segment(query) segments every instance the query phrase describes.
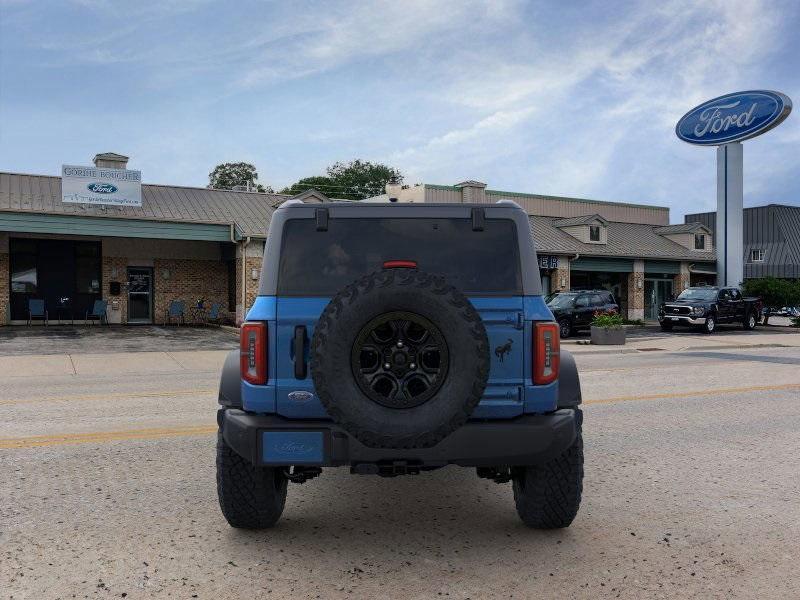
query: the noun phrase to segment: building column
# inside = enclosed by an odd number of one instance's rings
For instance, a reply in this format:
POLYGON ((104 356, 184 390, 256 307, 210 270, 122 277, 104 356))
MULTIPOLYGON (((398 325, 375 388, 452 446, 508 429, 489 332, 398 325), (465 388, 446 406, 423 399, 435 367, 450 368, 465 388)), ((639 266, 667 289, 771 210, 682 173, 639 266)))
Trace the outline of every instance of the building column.
POLYGON ((4 326, 9 322, 10 314, 10 290, 9 286, 10 276, 10 255, 6 252, 0 251, 0 326, 4 326))
POLYGON ((250 242, 244 241, 237 245, 235 265, 236 271, 236 283, 235 287, 236 299, 236 321, 237 325, 244 321, 248 311, 252 306, 258 294, 259 286, 259 281, 263 259, 263 240, 251 240, 250 242))
POLYGON ((633 272, 628 274, 627 289, 628 287, 628 295, 627 302, 628 310, 627 318, 631 320, 644 320, 644 262, 641 258, 634 261, 633 272))
POLYGON ((568 257, 559 257, 559 266, 551 272, 551 292, 562 291, 569 291, 571 286, 570 277, 570 262, 568 257))
POLYGON ((127 324, 128 299, 127 280, 127 258, 121 257, 112 257, 104 255, 102 259, 102 280, 103 284, 102 293, 102 299, 107 301, 107 315, 109 323, 118 324, 127 324), (110 293, 110 282, 120 282, 120 295, 114 297, 110 293))
POLYGON ((690 278, 689 263, 685 262, 680 262, 680 273, 676 275, 673 280, 673 294, 676 296, 690 286, 690 278))

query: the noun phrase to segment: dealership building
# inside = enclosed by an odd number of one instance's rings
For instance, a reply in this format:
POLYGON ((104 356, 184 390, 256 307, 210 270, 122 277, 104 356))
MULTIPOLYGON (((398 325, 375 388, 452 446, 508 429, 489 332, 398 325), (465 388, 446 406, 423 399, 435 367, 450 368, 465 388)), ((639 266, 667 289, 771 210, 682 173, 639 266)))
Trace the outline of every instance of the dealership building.
MULTIPOLYGON (((106 152, 95 157, 93 167, 63 167, 62 177, 0 172, 0 324, 27 322, 29 299, 43 299, 51 322, 81 322, 96 300, 107 300, 108 321, 120 324, 163 323, 168 306, 176 299, 185 302, 188 320, 192 320, 192 308, 201 298, 206 304, 219 303, 230 322, 239 322, 256 295, 267 230, 272 213, 289 196, 240 190, 226 190, 140 183, 137 171, 128 171, 126 156, 106 152), (110 183, 99 183, 91 178, 99 174, 112 178, 110 183), (122 193, 129 188, 136 190, 134 200, 122 193), (104 200, 103 195, 122 195, 118 201, 104 200)), ((600 287, 614 291, 625 314, 631 318, 655 318, 658 303, 692 284, 715 281, 712 228, 702 223, 669 224, 669 209, 664 207, 547 196, 491 190, 479 181, 466 181, 453 186, 423 184, 411 186, 389 184, 384 195, 366 201, 481 203, 513 200, 528 212, 539 256, 540 271, 546 291, 600 287)), ((297 197, 304 202, 318 203, 330 201, 324 194, 311 190, 297 197)))

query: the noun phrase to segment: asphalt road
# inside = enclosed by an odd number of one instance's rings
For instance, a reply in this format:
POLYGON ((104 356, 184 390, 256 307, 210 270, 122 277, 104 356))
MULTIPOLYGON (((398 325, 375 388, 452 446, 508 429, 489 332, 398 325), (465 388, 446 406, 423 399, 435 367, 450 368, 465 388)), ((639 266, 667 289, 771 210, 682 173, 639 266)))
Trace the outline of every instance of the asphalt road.
POLYGON ((570 529, 551 532, 528 531, 516 518, 510 487, 477 479, 471 470, 452 468, 414 477, 379 479, 330 470, 308 484, 291 486, 285 516, 274 530, 254 534, 229 529, 218 510, 214 478, 214 425, 216 372, 204 371, 109 377, 98 375, 19 377, 4 373, 0 390, 0 597, 15 598, 345 598, 673 598, 791 598, 800 596, 800 368, 800 348, 759 348, 750 350, 579 356, 585 399, 586 478, 582 510, 570 529))

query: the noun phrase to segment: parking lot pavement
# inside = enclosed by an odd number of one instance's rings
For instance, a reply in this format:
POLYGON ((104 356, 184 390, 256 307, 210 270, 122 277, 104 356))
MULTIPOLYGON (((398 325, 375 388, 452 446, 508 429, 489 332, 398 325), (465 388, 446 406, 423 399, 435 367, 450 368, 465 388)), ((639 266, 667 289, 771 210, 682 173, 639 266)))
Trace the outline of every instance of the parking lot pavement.
POLYGON ((657 351, 626 355, 578 354, 585 401, 586 475, 582 510, 570 529, 544 533, 524 528, 514 512, 510 487, 477 479, 469 469, 449 468, 418 476, 392 479, 349 475, 345 469, 329 469, 314 481, 290 487, 286 513, 274 530, 252 533, 229 529, 218 509, 214 480, 215 398, 216 369, 108 376, 101 373, 0 378, 0 598, 124 597, 229 598, 606 598, 791 598, 800 595, 796 540, 800 535, 800 405, 800 348, 750 348, 741 349, 657 351))

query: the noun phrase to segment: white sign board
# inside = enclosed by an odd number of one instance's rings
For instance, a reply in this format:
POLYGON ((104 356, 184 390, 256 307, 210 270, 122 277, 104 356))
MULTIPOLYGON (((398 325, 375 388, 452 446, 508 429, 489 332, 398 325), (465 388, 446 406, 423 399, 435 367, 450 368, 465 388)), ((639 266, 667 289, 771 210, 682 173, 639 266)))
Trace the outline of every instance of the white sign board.
POLYGON ((141 192, 141 171, 118 169, 62 165, 62 202, 69 203, 95 204, 121 206, 142 207, 141 192))

